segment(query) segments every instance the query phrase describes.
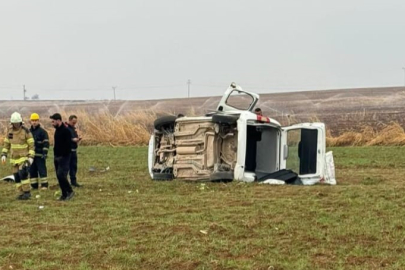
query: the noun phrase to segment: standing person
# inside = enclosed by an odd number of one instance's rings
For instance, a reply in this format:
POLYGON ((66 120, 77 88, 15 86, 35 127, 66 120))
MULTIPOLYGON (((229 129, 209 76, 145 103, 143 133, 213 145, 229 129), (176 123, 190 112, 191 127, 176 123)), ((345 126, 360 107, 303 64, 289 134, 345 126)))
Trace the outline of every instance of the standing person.
POLYGON ((69 115, 69 120, 67 124, 67 126, 71 133, 72 137, 72 146, 70 162, 69 169, 70 182, 72 186, 77 187, 81 187, 81 185, 77 182, 76 173, 77 175, 78 163, 78 159, 77 152, 78 144, 82 138, 78 136, 77 130, 76 128, 77 120, 77 116, 75 115, 71 115, 70 117, 69 115))
POLYGON ((71 133, 62 121, 62 116, 58 113, 54 113, 50 118, 55 129, 54 140, 54 162, 55 170, 59 184, 62 194, 59 200, 63 201, 71 199, 75 194, 71 186, 68 181, 67 176, 69 169, 69 165, 71 153, 71 133))
POLYGON ((48 188, 47 173, 46 160, 49 148, 49 139, 47 131, 42 128, 39 121, 40 119, 38 113, 34 113, 30 115, 30 120, 31 126, 30 131, 35 141, 35 154, 34 161, 30 168, 30 176, 31 186, 34 190, 40 188, 44 190, 48 188))
POLYGON ((35 153, 34 150, 34 140, 28 128, 23 125, 22 117, 18 112, 14 112, 11 116, 10 122, 11 124, 7 131, 4 141, 4 148, 2 149, 1 160, 3 164, 5 164, 8 153, 10 153, 10 163, 12 164, 14 179, 16 184, 16 188, 19 193, 17 200, 27 200, 31 197, 30 188, 31 190, 30 181, 28 178, 29 167, 33 162, 35 153))

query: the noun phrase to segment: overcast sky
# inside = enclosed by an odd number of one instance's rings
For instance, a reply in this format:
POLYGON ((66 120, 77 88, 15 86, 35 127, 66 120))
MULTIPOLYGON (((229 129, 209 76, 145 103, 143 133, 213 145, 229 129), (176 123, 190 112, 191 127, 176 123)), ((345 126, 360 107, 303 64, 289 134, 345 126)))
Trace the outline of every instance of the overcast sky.
POLYGON ((45 0, 0 1, 0 99, 23 99, 22 85, 26 85, 28 97, 38 93, 41 99, 113 99, 112 86, 116 86, 116 99, 150 99, 187 97, 187 80, 191 79, 191 96, 221 95, 231 81, 235 81, 245 89, 261 93, 302 90, 362 87, 395 86, 404 85, 405 49, 405 0, 341 0, 337 1, 319 0, 242 0, 158 0, 109 0, 73 0, 65 1, 45 0))

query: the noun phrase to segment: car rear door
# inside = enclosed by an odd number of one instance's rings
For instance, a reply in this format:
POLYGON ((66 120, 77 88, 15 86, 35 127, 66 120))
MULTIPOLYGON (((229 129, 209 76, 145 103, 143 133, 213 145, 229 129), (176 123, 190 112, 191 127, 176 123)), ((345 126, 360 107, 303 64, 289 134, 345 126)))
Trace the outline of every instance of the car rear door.
POLYGON ((239 86, 234 83, 232 83, 225 92, 219 103, 217 107, 217 111, 237 113, 236 112, 252 111, 259 99, 259 95, 251 92, 245 91, 239 86))
POLYGON ((325 163, 325 154, 326 144, 325 125, 322 123, 303 123, 282 128, 280 147, 280 169, 290 169, 297 173, 303 184, 308 185, 315 184, 323 179, 325 163))

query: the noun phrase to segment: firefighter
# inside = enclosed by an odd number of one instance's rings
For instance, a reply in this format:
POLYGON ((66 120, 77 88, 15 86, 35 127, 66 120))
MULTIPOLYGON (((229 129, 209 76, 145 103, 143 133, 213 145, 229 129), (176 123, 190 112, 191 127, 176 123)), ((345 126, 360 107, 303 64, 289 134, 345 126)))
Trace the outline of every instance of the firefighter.
POLYGON ((14 112, 11 116, 10 122, 11 124, 8 129, 4 141, 4 148, 2 149, 1 160, 3 164, 6 162, 7 155, 10 155, 10 163, 12 164, 13 172, 17 190, 19 193, 17 199, 22 200, 27 200, 31 197, 30 188, 31 190, 30 181, 28 178, 29 168, 33 162, 35 153, 34 148, 34 140, 28 128, 23 125, 22 117, 18 112, 14 112))
POLYGON ((30 175, 31 187, 34 189, 39 189, 45 190, 48 188, 47 173, 46 161, 48 153, 49 147, 49 139, 47 131, 42 128, 39 121, 40 119, 38 113, 34 113, 30 115, 30 120, 31 126, 30 131, 35 141, 35 154, 34 161, 30 168, 30 175))

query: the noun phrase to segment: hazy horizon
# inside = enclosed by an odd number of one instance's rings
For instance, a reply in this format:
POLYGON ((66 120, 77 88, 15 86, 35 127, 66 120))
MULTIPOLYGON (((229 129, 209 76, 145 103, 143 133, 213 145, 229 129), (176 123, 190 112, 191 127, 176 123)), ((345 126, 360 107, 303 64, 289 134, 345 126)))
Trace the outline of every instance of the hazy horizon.
POLYGON ((334 3, 317 0, 301 1, 247 1, 211 0, 198 2, 182 0, 170 1, 80 1, 58 2, 46 0, 22 1, 5 1, 0 4, 0 30, 1 34, 0 67, 0 100, 22 100, 24 84, 29 98, 38 93, 41 100, 68 100, 114 99, 112 87, 116 87, 116 98, 121 100, 136 99, 142 100, 187 97, 187 80, 191 80, 190 97, 220 96, 231 82, 235 81, 246 90, 262 93, 355 88, 403 86, 405 82, 405 37, 402 33, 405 28, 405 1, 394 0, 383 2, 375 0, 341 1, 334 3))

